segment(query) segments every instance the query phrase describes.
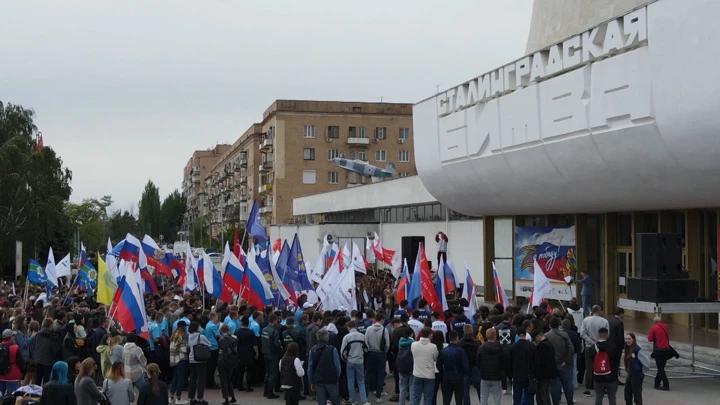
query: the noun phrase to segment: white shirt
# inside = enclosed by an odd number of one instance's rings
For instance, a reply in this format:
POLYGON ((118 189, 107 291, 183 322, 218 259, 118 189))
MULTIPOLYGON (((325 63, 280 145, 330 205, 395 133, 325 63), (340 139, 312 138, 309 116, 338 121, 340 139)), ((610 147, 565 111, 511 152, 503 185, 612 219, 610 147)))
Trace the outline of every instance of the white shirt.
POLYGON ((413 318, 408 321, 408 325, 414 332, 414 338, 420 337, 419 336, 419 332, 423 329, 424 325, 420 320, 413 318))
MULTIPOLYGON (((304 375, 304 371, 302 363, 300 359, 296 357, 294 361, 294 365, 297 376, 302 378, 304 375)), ((281 385, 281 389, 288 389, 292 388, 292 386, 286 385, 281 385)), ((279 363, 279 368, 283 367, 282 366, 282 358, 279 363)))
POLYGON ((447 326, 443 321, 437 320, 432 322, 432 327, 431 327, 433 331, 440 330, 443 334, 443 338, 446 342, 447 340, 447 335, 448 331, 447 326))

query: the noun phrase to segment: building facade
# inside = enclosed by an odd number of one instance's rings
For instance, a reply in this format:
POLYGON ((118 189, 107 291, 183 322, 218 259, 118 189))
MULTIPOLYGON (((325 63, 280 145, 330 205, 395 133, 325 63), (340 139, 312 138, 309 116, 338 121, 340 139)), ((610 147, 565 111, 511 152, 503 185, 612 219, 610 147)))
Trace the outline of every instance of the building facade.
MULTIPOLYGON (((636 233, 670 232, 682 234, 682 262, 691 279, 699 281, 701 298, 716 299, 719 295, 717 266, 720 189, 720 165, 715 152, 720 147, 717 84, 706 79, 715 76, 714 56, 708 62, 706 48, 718 38, 712 16, 720 11, 720 3, 709 1, 658 0, 586 30, 582 28, 555 44, 426 99, 414 106, 415 149, 419 175, 430 194, 454 211, 483 217, 485 269, 502 259, 514 260, 512 249, 516 226, 574 226, 577 267, 595 278, 595 300, 613 309, 619 299, 627 296, 628 278, 639 273, 635 261, 636 233)), ((701 328, 718 331, 718 314, 699 315, 701 328)), ((689 324, 688 314, 670 315, 673 323, 689 324)), ((492 283, 491 272, 484 271, 484 284, 492 283)))
POLYGON ((293 199, 309 195, 361 185, 370 180, 335 165, 332 159, 339 157, 361 160, 382 168, 393 162, 396 168, 395 178, 416 175, 412 142, 412 108, 411 104, 276 100, 263 114, 262 121, 251 126, 233 145, 228 148, 202 176, 204 187, 199 193, 204 196, 204 215, 200 215, 211 229, 211 234, 216 237, 222 232, 244 222, 254 201, 258 203, 263 225, 293 223, 305 220, 303 216, 297 217, 292 214, 293 199))
POLYGON ((183 176, 182 191, 186 198, 186 210, 184 219, 185 223, 191 223, 196 221, 202 216, 207 215, 207 205, 205 201, 205 178, 209 172, 213 169, 218 158, 230 149, 230 145, 220 144, 211 149, 195 151, 187 163, 183 171, 183 176))

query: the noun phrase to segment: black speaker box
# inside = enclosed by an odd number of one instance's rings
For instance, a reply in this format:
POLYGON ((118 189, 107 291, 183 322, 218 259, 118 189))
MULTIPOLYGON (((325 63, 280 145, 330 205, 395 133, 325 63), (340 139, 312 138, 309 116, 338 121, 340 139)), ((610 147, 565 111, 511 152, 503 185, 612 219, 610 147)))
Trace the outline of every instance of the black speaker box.
POLYGON ((682 264, 682 236, 678 234, 642 233, 636 234, 635 253, 635 268, 637 277, 649 279, 688 279, 688 273, 684 271, 682 264))
POLYGON ((670 280, 666 279, 653 279, 633 277, 628 279, 627 291, 628 299, 640 301, 659 303, 681 303, 694 302, 698 296, 699 288, 699 283, 697 280, 681 279, 670 280))
POLYGON ((425 238, 416 236, 410 236, 406 237, 401 237, 401 257, 407 261, 409 273, 413 273, 418 252, 420 243, 425 243, 425 238))

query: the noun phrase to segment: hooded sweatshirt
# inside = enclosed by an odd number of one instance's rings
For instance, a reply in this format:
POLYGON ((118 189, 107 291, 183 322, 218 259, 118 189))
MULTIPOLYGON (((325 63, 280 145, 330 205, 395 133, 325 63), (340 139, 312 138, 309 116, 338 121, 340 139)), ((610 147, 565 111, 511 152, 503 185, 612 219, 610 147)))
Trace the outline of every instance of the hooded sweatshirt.
POLYGON ((382 353, 387 353, 389 349, 390 345, 390 341, 388 332, 381 323, 375 323, 366 329, 364 338, 369 352, 382 353), (385 340, 384 348, 380 345, 383 339, 385 340))
POLYGON ((147 365, 147 361, 142 349, 134 343, 125 343, 123 350, 123 359, 125 372, 128 379, 133 382, 137 381, 142 375, 144 370, 147 365))
POLYGON ((110 361, 110 353, 109 346, 105 345, 97 345, 96 350, 100 355, 101 371, 103 376, 106 376, 109 371, 110 371, 112 364, 110 361))
POLYGON ((411 350, 413 357, 413 376, 426 379, 435 379, 435 364, 438 357, 438 353, 437 346, 429 341, 431 339, 421 337, 418 342, 413 342, 411 346, 411 350))

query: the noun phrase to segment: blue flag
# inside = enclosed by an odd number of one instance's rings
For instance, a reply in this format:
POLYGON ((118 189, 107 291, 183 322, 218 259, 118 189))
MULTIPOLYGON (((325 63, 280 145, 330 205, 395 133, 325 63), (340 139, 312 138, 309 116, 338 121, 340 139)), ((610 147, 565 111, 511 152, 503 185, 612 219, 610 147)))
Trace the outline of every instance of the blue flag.
POLYGON ((30 282, 41 285, 46 285, 48 281, 44 271, 41 265, 36 261, 30 258, 28 268, 28 273, 27 277, 30 282))
POLYGON ((290 250, 290 256, 288 260, 288 268, 295 274, 297 274, 297 279, 300 287, 298 291, 303 290, 308 290, 315 291, 308 277, 305 265, 304 258, 297 233, 296 232, 290 250))
POLYGON ((264 246, 267 244, 267 238, 265 229, 262 225, 260 221, 259 210, 258 211, 257 201, 254 201, 250 212, 248 216, 246 227, 247 232, 253 237, 257 240, 257 244, 264 246))

